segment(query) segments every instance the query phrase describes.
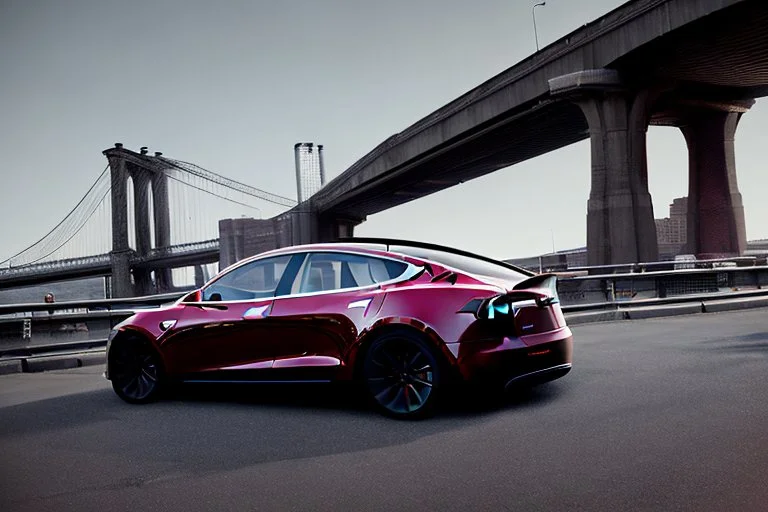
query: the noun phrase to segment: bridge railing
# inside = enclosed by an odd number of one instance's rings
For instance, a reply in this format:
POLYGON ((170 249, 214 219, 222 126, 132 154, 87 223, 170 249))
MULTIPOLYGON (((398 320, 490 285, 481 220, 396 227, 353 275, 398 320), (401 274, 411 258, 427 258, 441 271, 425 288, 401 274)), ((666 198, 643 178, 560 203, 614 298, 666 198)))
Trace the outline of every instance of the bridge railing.
MULTIPOLYGON (((762 295, 768 295, 764 287, 768 282, 768 264, 755 266, 695 268, 627 273, 586 274, 582 275, 561 274, 558 281, 558 291, 563 309, 567 313, 594 310, 616 309, 762 295)), ((113 326, 139 310, 156 307, 176 301, 187 291, 161 295, 116 299, 74 301, 68 302, 0 305, 0 356, 9 357, 32 355, 54 350, 93 348, 104 347, 108 335, 113 326)))

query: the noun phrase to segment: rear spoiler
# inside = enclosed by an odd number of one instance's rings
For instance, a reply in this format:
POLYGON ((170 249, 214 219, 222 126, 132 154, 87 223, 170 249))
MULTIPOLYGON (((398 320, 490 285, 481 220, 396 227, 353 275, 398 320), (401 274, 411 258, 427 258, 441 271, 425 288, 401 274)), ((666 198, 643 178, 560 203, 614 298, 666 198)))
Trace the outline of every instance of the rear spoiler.
POLYGON ((514 316, 517 303, 533 301, 540 309, 559 302, 556 284, 558 277, 554 274, 540 274, 524 280, 516 284, 505 293, 486 299, 473 299, 459 311, 474 313, 477 318, 486 319, 493 319, 497 316, 505 316, 510 314, 514 316))

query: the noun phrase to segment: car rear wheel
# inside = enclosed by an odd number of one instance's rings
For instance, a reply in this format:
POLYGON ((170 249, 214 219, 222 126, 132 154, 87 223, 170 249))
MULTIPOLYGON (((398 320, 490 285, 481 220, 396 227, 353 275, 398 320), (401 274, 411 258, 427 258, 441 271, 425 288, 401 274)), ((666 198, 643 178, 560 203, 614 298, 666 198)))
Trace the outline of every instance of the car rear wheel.
POLYGON ((129 403, 146 403, 155 400, 158 396, 163 383, 163 373, 162 366, 159 356, 146 340, 131 339, 122 341, 110 350, 109 373, 113 388, 118 396, 129 403))
POLYGON ((419 418, 427 416, 433 412, 440 391, 441 375, 439 362, 431 347, 418 336, 407 331, 386 334, 372 342, 365 355, 362 375, 369 398, 378 409, 388 415, 399 418, 419 418))

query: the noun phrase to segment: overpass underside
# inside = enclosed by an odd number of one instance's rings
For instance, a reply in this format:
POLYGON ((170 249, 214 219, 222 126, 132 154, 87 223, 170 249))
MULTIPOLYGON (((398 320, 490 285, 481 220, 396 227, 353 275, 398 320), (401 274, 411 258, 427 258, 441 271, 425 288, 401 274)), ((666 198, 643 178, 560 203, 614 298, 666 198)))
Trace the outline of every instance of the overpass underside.
MULTIPOLYGON (((328 240, 338 236, 344 219, 346 232, 365 217, 587 138, 591 140, 591 189, 587 210, 588 264, 595 265, 657 260, 658 254, 652 204, 647 177, 646 134, 649 124, 679 127, 685 137, 689 152, 688 252, 703 255, 729 255, 743 253, 746 244, 744 212, 736 178, 734 139, 738 122, 757 98, 768 94, 768 1, 746 0, 715 11, 650 40, 612 60, 602 63, 599 54, 608 52, 608 46, 582 46, 549 61, 551 69, 567 73, 544 72, 545 64, 525 72, 532 76, 529 90, 545 83, 542 93, 508 108, 510 96, 521 96, 519 82, 511 82, 490 95, 482 91, 486 83, 405 131, 418 134, 395 135, 328 185, 339 185, 320 192, 314 206, 320 227, 302 241, 328 240), (439 137, 459 125, 467 127, 456 135, 439 137), (435 122, 435 118, 450 110, 443 120, 435 122)), ((643 1, 646 11, 636 15, 637 25, 605 34, 599 44, 627 47, 644 27, 675 23, 676 18, 686 17, 690 4, 680 1, 643 1)))

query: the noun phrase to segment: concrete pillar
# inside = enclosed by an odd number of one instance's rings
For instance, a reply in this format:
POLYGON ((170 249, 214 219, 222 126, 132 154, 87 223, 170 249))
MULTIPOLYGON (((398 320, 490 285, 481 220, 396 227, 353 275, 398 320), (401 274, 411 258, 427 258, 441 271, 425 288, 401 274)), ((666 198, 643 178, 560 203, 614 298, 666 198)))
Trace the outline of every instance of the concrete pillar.
POLYGON ((111 273, 111 297, 116 298, 131 297, 134 293, 131 277, 130 259, 132 252, 131 250, 125 250, 121 251, 113 251, 110 253, 111 273))
POLYGON ((136 251, 138 255, 142 256, 147 254, 151 249, 151 232, 149 210, 149 192, 151 177, 147 171, 134 168, 133 172, 134 194, 134 211, 135 219, 134 223, 136 232, 136 251))
POLYGON ((125 161, 119 153, 111 149, 104 153, 108 156, 111 178, 112 231, 113 245, 110 255, 111 271, 110 291, 112 297, 129 297, 134 293, 131 279, 130 263, 131 251, 129 244, 128 227, 127 181, 129 176, 125 161))
POLYGON ((205 284, 206 280, 205 273, 202 265, 196 265, 194 268, 194 279, 196 288, 201 288, 205 284))
POLYGON ((117 155, 110 154, 108 158, 111 176, 111 196, 113 251, 124 251, 129 249, 127 197, 127 184, 128 174, 125 160, 117 155))
POLYGON ((646 133, 648 125, 648 94, 634 94, 616 90, 612 91, 597 91, 584 95, 576 101, 584 113, 589 127, 592 165, 590 196, 588 202, 587 225, 587 239, 588 265, 600 265, 654 261, 658 260, 658 249, 651 196, 648 190, 646 150, 646 133))
POLYGON ((318 242, 335 242, 342 238, 352 237, 354 234, 354 227, 362 222, 361 220, 345 216, 324 215, 319 218, 318 233, 318 242))
POLYGON ((140 296, 150 295, 156 293, 155 287, 153 285, 152 281, 151 270, 142 268, 137 268, 133 267, 132 271, 134 283, 133 288, 133 295, 140 296))
POLYGON ((705 258, 743 254, 746 248, 745 218, 741 194, 738 189, 735 164, 734 139, 738 123, 747 107, 732 111, 728 111, 700 108, 687 114, 680 123, 689 151, 689 180, 687 234, 687 251, 705 258))
MULTIPOLYGON (((171 246, 170 220, 170 213, 168 183, 168 179, 167 175, 161 172, 154 172, 151 177, 151 187, 152 191, 155 234, 155 247, 158 249, 166 248, 171 246)), ((173 290, 172 272, 170 268, 155 269, 155 282, 158 293, 165 293, 173 290)))

